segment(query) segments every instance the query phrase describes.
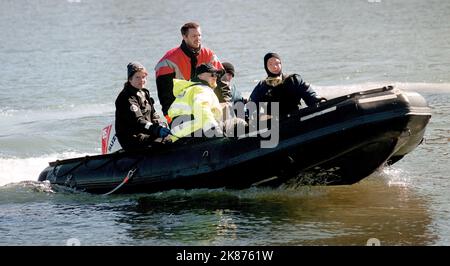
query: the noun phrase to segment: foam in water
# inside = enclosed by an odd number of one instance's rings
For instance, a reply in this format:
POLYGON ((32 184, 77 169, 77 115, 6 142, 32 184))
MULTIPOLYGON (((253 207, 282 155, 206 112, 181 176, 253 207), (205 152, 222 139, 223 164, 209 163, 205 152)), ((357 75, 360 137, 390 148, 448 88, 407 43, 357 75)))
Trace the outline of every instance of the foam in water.
POLYGON ((37 109, 23 109, 12 107, 2 107, 0 110, 0 116, 6 122, 15 124, 44 121, 58 120, 79 119, 86 117, 110 115, 114 113, 114 107, 112 103, 110 104, 95 104, 65 105, 49 107, 37 109))
POLYGON ((37 181, 38 177, 42 170, 48 166, 48 163, 52 161, 76 157, 81 157, 89 154, 84 154, 72 152, 67 152, 60 154, 44 155, 40 157, 22 158, 0 158, 0 187, 10 183, 15 183, 23 181, 37 181))
POLYGON ((388 186, 406 187, 410 187, 412 185, 412 181, 408 173, 408 172, 405 171, 399 168, 397 168, 393 166, 385 166, 380 173, 381 177, 387 181, 388 186))

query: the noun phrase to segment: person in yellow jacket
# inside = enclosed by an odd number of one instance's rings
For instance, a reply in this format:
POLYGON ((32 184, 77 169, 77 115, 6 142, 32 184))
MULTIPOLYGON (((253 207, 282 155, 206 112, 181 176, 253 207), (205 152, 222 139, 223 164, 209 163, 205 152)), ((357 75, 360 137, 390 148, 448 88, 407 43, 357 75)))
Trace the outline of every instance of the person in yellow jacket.
POLYGON ((173 79, 173 93, 175 97, 175 101, 171 105, 168 111, 168 115, 172 119, 171 128, 171 134, 170 139, 174 142, 181 138, 190 136, 199 137, 208 136, 206 137, 218 136, 222 136, 221 122, 222 116, 222 108, 216 95, 213 90, 217 85, 217 78, 223 75, 223 70, 219 70, 210 64, 201 64, 196 69, 195 77, 190 81, 178 79, 173 79))

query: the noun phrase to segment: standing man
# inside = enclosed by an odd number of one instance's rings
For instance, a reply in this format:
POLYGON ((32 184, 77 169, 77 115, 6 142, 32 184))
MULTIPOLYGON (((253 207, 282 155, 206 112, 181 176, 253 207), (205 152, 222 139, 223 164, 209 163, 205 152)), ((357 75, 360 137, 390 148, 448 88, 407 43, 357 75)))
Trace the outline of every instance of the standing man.
POLYGON ((168 110, 175 98, 173 94, 173 79, 180 79, 188 81, 195 77, 195 68, 201 64, 209 63, 219 70, 224 68, 213 51, 205 47, 201 47, 201 29, 199 24, 195 22, 190 22, 185 24, 181 28, 181 34, 183 39, 181 45, 168 51, 159 61, 155 68, 156 76, 156 83, 159 101, 162 107, 163 114, 166 118, 168 123, 170 123, 171 119, 168 115, 168 110))

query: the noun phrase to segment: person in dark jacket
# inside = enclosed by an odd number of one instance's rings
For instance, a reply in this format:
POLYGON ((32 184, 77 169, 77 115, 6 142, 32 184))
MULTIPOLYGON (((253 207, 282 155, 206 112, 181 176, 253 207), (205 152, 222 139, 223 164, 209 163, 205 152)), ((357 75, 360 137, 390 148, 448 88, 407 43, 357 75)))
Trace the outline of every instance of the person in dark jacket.
POLYGON ((237 89, 233 81, 235 74, 235 68, 231 63, 227 62, 221 62, 224 69, 224 73, 217 82, 217 86, 214 91, 222 107, 223 116, 222 120, 224 121, 225 131, 228 132, 228 136, 230 136, 232 131, 234 134, 233 128, 237 128, 239 124, 243 127, 247 127, 247 123, 242 119, 245 119, 245 104, 247 101, 241 94, 237 89), (236 117, 238 114, 243 116, 241 117, 236 117), (241 102, 241 105, 236 103, 241 102))
POLYGON ((281 57, 276 53, 267 53, 264 58, 264 67, 267 74, 266 78, 258 83, 250 95, 249 100, 259 106, 259 103, 267 102, 267 110, 263 110, 265 114, 271 116, 276 115, 271 113, 270 107, 270 103, 275 102, 279 102, 279 117, 282 118, 299 109, 301 99, 303 99, 307 106, 316 106, 319 102, 327 100, 326 99, 317 97, 316 92, 312 89, 310 85, 304 82, 300 75, 296 74, 288 75, 283 74, 282 69, 281 57))
POLYGON ((142 64, 136 62, 132 62, 127 65, 128 75, 128 79, 123 89, 118 96, 115 102, 116 109, 115 116, 115 129, 118 140, 124 150, 129 150, 142 148, 148 146, 158 138, 164 138, 169 135, 170 130, 160 125, 158 121, 159 117, 156 113, 154 106, 154 101, 149 92, 145 87, 147 82, 147 77, 148 73, 142 64))
POLYGON ((245 103, 246 99, 243 98, 241 94, 237 89, 235 85, 232 81, 235 75, 235 68, 231 63, 227 62, 222 62, 222 65, 225 71, 224 75, 218 81, 218 86, 213 90, 218 98, 220 103, 232 103, 241 102, 245 103))

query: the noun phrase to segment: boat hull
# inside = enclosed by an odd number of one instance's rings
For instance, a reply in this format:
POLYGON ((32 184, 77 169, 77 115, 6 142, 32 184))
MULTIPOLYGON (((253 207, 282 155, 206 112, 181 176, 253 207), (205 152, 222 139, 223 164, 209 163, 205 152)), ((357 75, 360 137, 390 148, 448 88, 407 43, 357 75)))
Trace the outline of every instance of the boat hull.
POLYGON ((136 170, 129 181, 118 189, 115 193, 153 192, 174 189, 215 188, 221 187, 239 189, 255 186, 306 185, 346 185, 353 184, 368 176, 386 163, 394 163, 410 152, 420 144, 431 114, 424 98, 416 93, 409 93, 389 87, 351 94, 330 100, 316 108, 305 108, 282 121, 279 126, 279 141, 277 146, 272 148, 261 148, 261 143, 265 138, 260 134, 252 134, 236 138, 214 138, 203 140, 194 139, 188 144, 175 143, 171 145, 159 146, 132 153, 124 152, 79 158, 53 162, 40 174, 39 181, 47 180, 54 184, 94 193, 104 193, 109 192, 121 184, 130 170, 136 170))

